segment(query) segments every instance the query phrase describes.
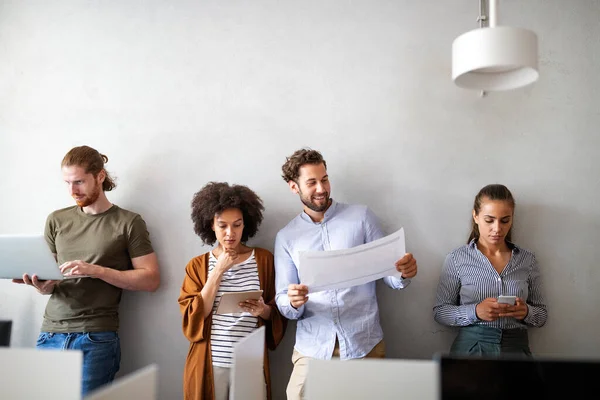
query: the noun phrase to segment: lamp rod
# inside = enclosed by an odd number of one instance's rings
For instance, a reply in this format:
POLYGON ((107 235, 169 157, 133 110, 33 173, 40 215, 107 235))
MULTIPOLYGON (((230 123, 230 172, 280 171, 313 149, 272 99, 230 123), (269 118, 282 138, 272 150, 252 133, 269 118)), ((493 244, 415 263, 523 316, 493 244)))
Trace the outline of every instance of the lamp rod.
POLYGON ((480 0, 479 3, 479 15, 477 19, 478 24, 479 22, 479 27, 482 28, 485 26, 487 20, 487 16, 485 11, 485 7, 487 0, 480 0))
POLYGON ((497 0, 489 0, 489 28, 493 28, 497 26, 498 18, 498 5, 499 1, 497 0))

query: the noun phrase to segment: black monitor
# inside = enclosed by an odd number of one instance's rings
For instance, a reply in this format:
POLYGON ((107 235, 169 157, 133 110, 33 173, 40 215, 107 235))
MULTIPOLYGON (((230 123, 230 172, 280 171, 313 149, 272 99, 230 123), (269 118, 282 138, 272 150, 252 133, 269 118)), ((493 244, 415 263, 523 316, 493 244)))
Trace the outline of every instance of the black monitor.
POLYGON ((10 346, 10 342, 12 326, 12 321, 4 321, 0 320, 0 346, 2 346, 6 347, 10 346))
POLYGON ((499 358, 469 357, 442 355, 436 357, 440 364, 440 400, 450 400, 459 399, 463 400, 478 399, 494 400, 541 399, 566 398, 573 399, 600 398, 600 360, 594 360, 546 358, 503 357, 499 358))

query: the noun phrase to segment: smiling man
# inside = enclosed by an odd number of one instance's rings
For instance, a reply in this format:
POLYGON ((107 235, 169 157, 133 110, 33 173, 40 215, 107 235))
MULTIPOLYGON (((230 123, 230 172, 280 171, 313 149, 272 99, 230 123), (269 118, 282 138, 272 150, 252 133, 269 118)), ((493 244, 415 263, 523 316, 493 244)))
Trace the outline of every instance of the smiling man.
MULTIPOLYGON (((282 168, 284 178, 293 193, 298 195, 303 205, 303 211, 277 234, 275 246, 276 301, 282 315, 289 319, 297 319, 296 339, 292 360, 294 367, 287 389, 287 400, 303 398, 309 358, 326 359, 337 357, 344 360, 370 357, 384 358, 385 354, 382 329, 380 325, 375 281, 345 289, 326 291, 309 294, 310 288, 299 283, 298 269, 300 252, 305 251, 346 249, 370 242, 385 236, 375 216, 366 206, 338 203, 330 197, 331 189, 326 162, 317 150, 302 149, 289 156, 282 168)), ((387 277, 382 280, 393 289, 404 289, 417 272, 416 259, 408 253, 396 262, 396 268, 401 274, 401 278, 387 277)))
POLYGON ((159 287, 160 279, 157 258, 153 250, 145 223, 141 216, 111 203, 104 193, 115 188, 115 183, 104 168, 108 158, 91 147, 81 146, 70 149, 61 162, 63 178, 76 205, 55 211, 48 216, 45 229, 46 240, 60 265, 61 271, 72 279, 57 281, 41 281, 35 276, 24 275, 22 280, 14 281, 35 287, 42 294, 51 295, 46 307, 41 332, 35 346, 39 349, 67 349, 82 350, 83 356, 82 395, 113 380, 120 364, 120 344, 117 332, 119 325, 118 308, 123 289, 131 290, 154 291, 159 287))

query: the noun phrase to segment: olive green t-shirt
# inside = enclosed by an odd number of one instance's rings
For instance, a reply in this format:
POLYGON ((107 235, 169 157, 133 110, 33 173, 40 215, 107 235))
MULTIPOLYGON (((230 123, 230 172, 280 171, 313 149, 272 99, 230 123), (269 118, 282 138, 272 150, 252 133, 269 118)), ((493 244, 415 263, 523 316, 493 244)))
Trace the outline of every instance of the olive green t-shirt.
MULTIPOLYGON (((114 205, 103 213, 93 215, 87 214, 78 206, 57 210, 48 216, 45 229, 46 240, 52 252, 56 254, 59 265, 68 261, 78 260, 122 271, 132 269, 131 259, 149 254, 153 252, 146 225, 141 216, 114 205)), ((100 279, 90 278, 65 279, 57 284, 47 304, 41 330, 47 332, 58 332, 62 333, 83 332, 117 331, 119 323, 118 310, 122 290, 100 279)))

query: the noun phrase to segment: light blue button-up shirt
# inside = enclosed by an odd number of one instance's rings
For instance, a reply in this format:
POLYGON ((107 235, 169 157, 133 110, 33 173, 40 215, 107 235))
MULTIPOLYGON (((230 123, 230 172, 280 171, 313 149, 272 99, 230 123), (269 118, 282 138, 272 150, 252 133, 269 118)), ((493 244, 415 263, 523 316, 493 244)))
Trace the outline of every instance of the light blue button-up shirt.
MULTIPOLYGON (((384 236, 376 217, 366 206, 338 203, 332 200, 332 204, 325 213, 323 221, 315 223, 304 211, 277 233, 274 252, 276 279, 276 302, 281 313, 288 319, 298 319, 297 325, 295 349, 305 356, 320 359, 331 359, 337 337, 339 342, 341 359, 349 359, 365 357, 384 337, 380 324, 375 281, 345 289, 310 293, 310 286, 307 303, 297 309, 291 306, 287 294, 288 284, 300 284, 298 275, 299 255, 301 251, 316 251, 346 249, 370 242, 384 236)), ((410 283, 410 279, 391 277, 384 277, 385 284, 394 289, 403 289, 410 283)))

